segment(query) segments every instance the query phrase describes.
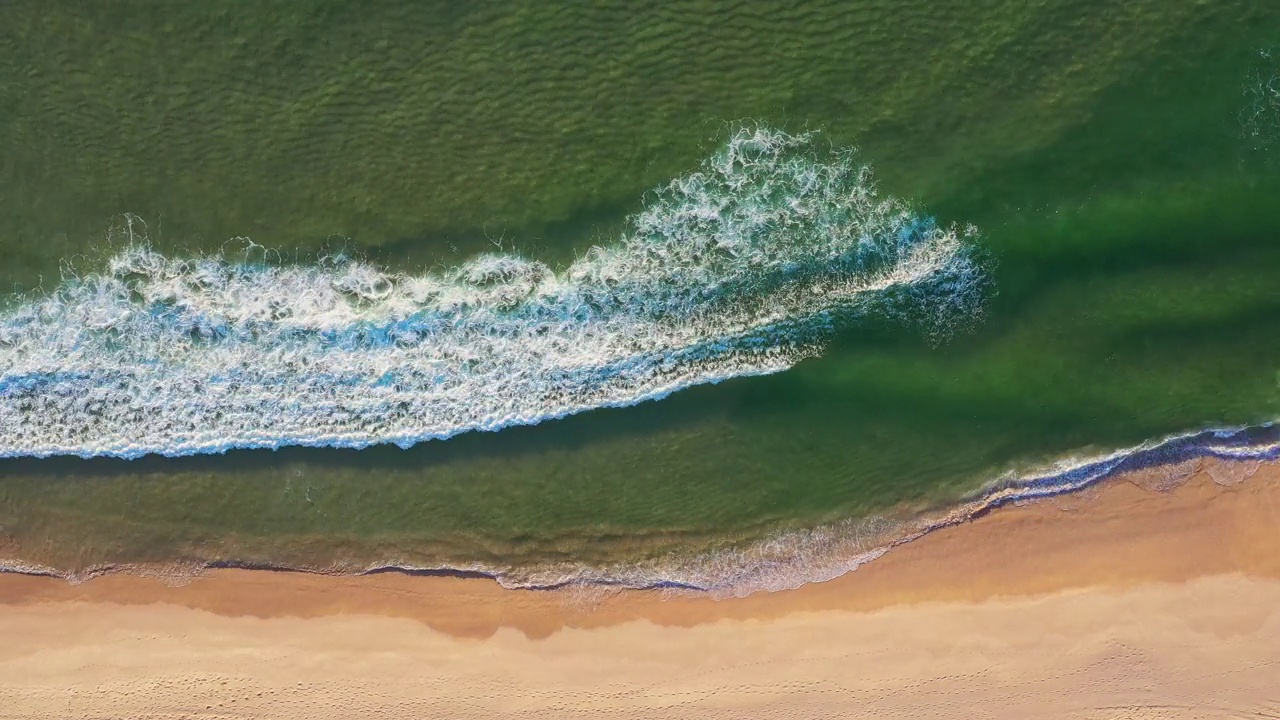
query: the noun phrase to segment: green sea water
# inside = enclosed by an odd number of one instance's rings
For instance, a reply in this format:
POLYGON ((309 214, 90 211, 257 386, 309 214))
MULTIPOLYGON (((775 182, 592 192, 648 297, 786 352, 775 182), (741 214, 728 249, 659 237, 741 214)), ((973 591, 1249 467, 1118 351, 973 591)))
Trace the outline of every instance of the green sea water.
POLYGON ((912 199, 943 222, 977 225, 995 289, 982 323, 940 345, 897 323, 869 321, 845 328, 823 355, 783 373, 689 389, 657 402, 397 449, 252 451, 180 458, 0 460, 0 554, 71 570, 101 563, 188 559, 314 565, 599 562, 721 547, 781 531, 944 504, 1007 471, 1204 427, 1261 423, 1280 416, 1280 100, 1280 11, 1261 1, 734 3, 347 3, 331 2, 46 4, 11 0, 0 8, 0 282, 19 291, 55 286, 65 264, 91 269, 119 241, 124 212, 141 218, 156 249, 175 255, 243 246, 241 236, 300 261, 342 247, 394 268, 415 269, 505 246, 556 263, 616 234, 650 189, 693 168, 745 119, 859 148, 886 192, 912 199))

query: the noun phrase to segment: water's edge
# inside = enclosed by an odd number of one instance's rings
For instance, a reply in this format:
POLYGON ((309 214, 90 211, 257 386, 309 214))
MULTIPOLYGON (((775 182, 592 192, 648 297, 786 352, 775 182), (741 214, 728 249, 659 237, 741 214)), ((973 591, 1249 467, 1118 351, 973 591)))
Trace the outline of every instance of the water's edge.
POLYGON ((1213 458, 1234 463, 1229 477, 1212 474, 1214 481, 1226 485, 1248 480, 1262 462, 1280 459, 1280 427, 1274 421, 1254 426, 1210 429, 1174 435, 1100 456, 1063 460, 1025 476, 1011 471, 949 508, 900 523, 852 520, 803 531, 791 531, 735 549, 687 558, 674 558, 637 565, 581 566, 558 565, 535 568, 498 567, 481 564, 423 566, 390 562, 358 567, 313 567, 221 560, 207 562, 181 561, 170 564, 102 564, 71 572, 15 559, 0 559, 0 573, 57 577, 76 583, 114 572, 157 577, 180 583, 213 568, 358 576, 393 573, 415 576, 492 580, 508 590, 553 591, 655 590, 703 595, 720 599, 795 588, 808 583, 829 581, 931 532, 967 522, 1006 505, 1075 493, 1117 476, 1141 470, 1155 471, 1148 483, 1154 491, 1174 488, 1200 471, 1199 460, 1213 458))

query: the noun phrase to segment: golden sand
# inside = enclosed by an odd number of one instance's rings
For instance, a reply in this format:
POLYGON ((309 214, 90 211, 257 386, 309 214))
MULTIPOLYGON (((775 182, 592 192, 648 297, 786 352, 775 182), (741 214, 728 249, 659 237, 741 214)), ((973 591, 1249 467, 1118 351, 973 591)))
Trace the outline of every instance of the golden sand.
POLYGON ((628 591, 586 606, 561 592, 504 591, 491 581, 383 575, 344 577, 261 571, 216 571, 179 588, 148 577, 108 576, 77 585, 50 578, 0 574, 0 718, 863 718, 1280 718, 1280 465, 1267 465, 1242 484, 1219 486, 1202 470, 1171 492, 1148 491, 1143 476, 1119 478, 1084 494, 999 510, 967 523, 933 532, 839 579, 794 590, 723 601, 628 591))

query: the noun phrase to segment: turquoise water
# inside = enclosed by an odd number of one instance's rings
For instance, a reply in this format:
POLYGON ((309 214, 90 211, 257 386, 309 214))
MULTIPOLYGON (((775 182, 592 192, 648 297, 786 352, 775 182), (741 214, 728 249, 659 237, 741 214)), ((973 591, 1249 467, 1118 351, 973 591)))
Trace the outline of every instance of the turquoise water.
POLYGON ((1280 17, 1264 3, 936 3, 812 4, 797 8, 678 2, 653 11, 592 2, 554 10, 513 5, 282 3, 175 8, 137 3, 59 10, 11 2, 0 38, 1 258, 5 282, 23 293, 7 303, 2 412, 0 538, 5 555, 66 570, 113 562, 182 560, 359 567, 380 563, 528 569, 628 564, 660 578, 714 558, 725 566, 854 555, 897 533, 916 511, 946 505, 997 478, 1203 428, 1257 425, 1280 416, 1280 263, 1277 153, 1280 17), (348 287, 289 332, 359 331, 365 346, 394 323, 452 318, 434 286, 392 308, 385 292, 419 283, 463 287, 488 316, 454 339, 463 350, 566 301, 548 288, 623 257, 623 273, 586 275, 574 288, 603 292, 592 315, 544 329, 562 342, 547 353, 517 334, 484 351, 473 369, 454 351, 433 358, 474 394, 431 394, 443 386, 388 381, 403 397, 372 397, 358 383, 412 369, 402 355, 344 356, 337 382, 297 394, 306 373, 266 378, 251 362, 253 404, 196 386, 244 359, 208 355, 231 339, 297 351, 313 339, 280 336, 282 307, 295 319, 306 287, 348 287), (744 123, 796 137, 816 133, 790 174, 723 174, 712 199, 663 189, 724 152, 744 123), (868 186, 858 174, 809 192, 803 170, 839 167, 847 147, 873 169, 889 222, 846 201, 868 186), (222 450, 227 447, 412 441, 431 436, 451 439, 354 449, 241 450, 187 458, 26 457, 222 450), (120 281, 103 305, 128 316, 84 342, 87 287, 120 281), (77 400, 158 359, 172 388, 125 381, 86 410, 77 400), (192 284, 200 256, 235 293, 192 284), (723 215, 671 225, 682 208, 715 206, 723 215), (18 342, 15 317, 55 302, 18 342), (37 376, 69 382, 33 405, 37 376), (909 252, 933 246, 948 250, 921 266, 909 252), (801 291, 840 281, 845 289, 810 298, 801 291), (765 552, 754 541, 780 535, 790 539, 765 552), (925 266, 874 287, 867 279, 925 266), (399 419, 388 408, 425 402, 399 419), (431 402, 462 398, 457 413, 431 402), (809 198, 813 215, 789 201, 809 198))

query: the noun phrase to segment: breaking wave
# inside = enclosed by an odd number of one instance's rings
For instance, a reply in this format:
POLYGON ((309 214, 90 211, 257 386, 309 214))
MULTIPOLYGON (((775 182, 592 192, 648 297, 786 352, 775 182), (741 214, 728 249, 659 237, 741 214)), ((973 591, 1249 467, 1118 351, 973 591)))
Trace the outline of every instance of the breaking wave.
POLYGON ((100 273, 66 277, 55 291, 0 311, 0 457, 60 455, 134 457, 152 453, 171 456, 289 445, 362 447, 377 443, 410 444, 472 430, 496 430, 602 407, 631 405, 701 383, 780 371, 821 351, 825 337, 842 320, 877 314, 917 322, 929 333, 944 334, 979 314, 984 276, 968 240, 974 229, 943 228, 899 199, 878 194, 868 167, 848 151, 820 150, 811 134, 791 135, 763 128, 742 128, 696 170, 657 190, 615 243, 594 248, 563 270, 511 254, 484 254, 450 270, 419 275, 389 272, 347 257, 328 258, 311 265, 230 261, 218 255, 175 259, 135 242, 112 257, 100 273))

